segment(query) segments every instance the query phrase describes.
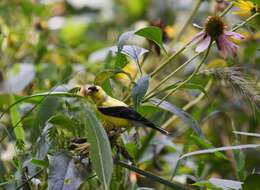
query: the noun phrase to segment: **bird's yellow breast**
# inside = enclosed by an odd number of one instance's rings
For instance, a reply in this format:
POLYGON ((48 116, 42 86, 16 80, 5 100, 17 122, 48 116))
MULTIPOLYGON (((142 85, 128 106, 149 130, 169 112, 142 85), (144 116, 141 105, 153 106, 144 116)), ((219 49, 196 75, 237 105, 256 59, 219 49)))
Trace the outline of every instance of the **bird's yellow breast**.
MULTIPOLYGON (((125 128, 129 126, 130 122, 126 119, 118 118, 120 117, 115 117, 107 115, 104 114, 99 111, 98 111, 100 115, 104 121, 114 126, 115 127, 125 128)), ((103 102, 98 105, 98 107, 107 107, 122 106, 129 107, 125 103, 113 98, 109 96, 108 96, 106 101, 103 102)))
POLYGON ((129 122, 128 120, 116 117, 105 115, 102 113, 98 111, 103 120, 107 123, 113 126, 114 127, 125 128, 129 126, 129 122))

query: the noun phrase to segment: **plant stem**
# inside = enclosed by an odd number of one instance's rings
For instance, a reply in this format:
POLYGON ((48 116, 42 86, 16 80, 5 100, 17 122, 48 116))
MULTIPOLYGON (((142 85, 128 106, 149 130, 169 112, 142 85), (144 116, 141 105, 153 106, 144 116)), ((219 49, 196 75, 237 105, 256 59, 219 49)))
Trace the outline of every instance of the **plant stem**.
MULTIPOLYGON (((190 43, 188 41, 183 47, 176 52, 170 56, 164 61, 160 64, 160 66, 155 69, 151 74, 152 79, 158 72, 159 72, 167 65, 176 57, 185 50, 190 43)), ((227 14, 229 10, 233 7, 233 3, 229 3, 231 4, 219 15, 222 17, 226 14, 227 14)))
MULTIPOLYGON (((187 103, 182 109, 185 111, 186 111, 190 108, 195 105, 203 98, 204 98, 205 95, 202 91, 195 99, 187 103)), ((166 128, 178 118, 175 114, 174 116, 173 116, 169 119, 160 127, 165 128, 166 128)), ((213 82, 213 81, 211 78, 206 85, 205 87, 205 91, 208 91, 211 86, 213 82)))
POLYGON ((259 12, 257 12, 251 16, 244 21, 233 28, 232 27, 231 31, 235 31, 240 28, 242 27, 254 18, 260 14, 259 12))
POLYGON ((155 175, 149 172, 142 170, 135 166, 119 160, 113 162, 115 163, 115 164, 128 169, 137 173, 141 175, 151 179, 152 180, 160 183, 171 188, 181 190, 193 190, 189 186, 181 184, 180 183, 171 181, 171 182, 155 175))
POLYGON ((183 47, 176 52, 170 56, 163 62, 161 63, 159 67, 158 67, 150 74, 152 78, 167 65, 176 57, 186 49, 186 48, 189 44, 190 43, 186 43, 183 47))
MULTIPOLYGON (((39 104, 44 101, 46 97, 51 96, 64 96, 71 97, 84 98, 81 96, 76 94, 65 92, 45 92, 47 93, 32 94, 34 95, 27 96, 22 98, 18 100, 12 104, 0 115, 0 120, 4 115, 4 114, 8 112, 12 107, 20 103, 29 99, 39 97, 43 97, 39 103, 37 104, 24 115, 12 128, 12 130, 18 126, 23 120, 27 115, 28 114, 32 112, 37 106, 39 104)), ((0 143, 8 136, 6 135, 0 139, 0 143)))
POLYGON ((201 54, 196 54, 184 63, 181 65, 169 75, 165 78, 158 84, 146 95, 148 97, 143 101, 146 101, 150 99, 150 97, 153 97, 148 95, 150 95, 160 87, 167 81, 175 74, 187 65, 201 54))
POLYGON ((43 172, 46 168, 43 168, 41 169, 34 174, 34 175, 29 178, 19 186, 15 188, 17 189, 15 190, 19 190, 20 189, 30 181, 34 178, 36 177, 43 172))
POLYGON ((178 41, 187 28, 190 23, 195 15, 198 11, 201 4, 203 0, 197 0, 195 3, 195 4, 192 10, 191 11, 191 12, 188 18, 183 26, 178 33, 176 37, 176 41, 178 41))
POLYGON ((226 8, 226 9, 218 15, 221 17, 225 16, 234 5, 234 4, 232 1, 226 8))
POLYGON ((199 70, 202 65, 205 61, 208 56, 212 45, 212 41, 211 41, 209 46, 207 50, 204 55, 204 56, 201 61, 191 75, 177 86, 170 91, 167 95, 163 97, 159 103, 156 105, 159 105, 167 98, 171 95, 177 90, 191 80, 199 70))

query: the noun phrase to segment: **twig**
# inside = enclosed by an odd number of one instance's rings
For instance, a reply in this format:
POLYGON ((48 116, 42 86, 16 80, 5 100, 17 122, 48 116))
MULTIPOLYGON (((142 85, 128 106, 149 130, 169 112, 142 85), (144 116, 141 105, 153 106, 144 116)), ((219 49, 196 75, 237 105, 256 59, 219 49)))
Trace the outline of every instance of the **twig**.
POLYGON ((37 176, 43 172, 46 168, 43 168, 39 170, 39 171, 29 178, 19 186, 15 188, 17 189, 15 190, 19 190, 20 189, 30 181, 37 176))

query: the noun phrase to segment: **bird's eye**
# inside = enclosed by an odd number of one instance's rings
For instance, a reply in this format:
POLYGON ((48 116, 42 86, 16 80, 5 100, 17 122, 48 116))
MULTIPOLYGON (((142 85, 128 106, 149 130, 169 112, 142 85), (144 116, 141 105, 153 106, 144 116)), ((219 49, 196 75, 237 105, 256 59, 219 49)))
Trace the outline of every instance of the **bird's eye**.
POLYGON ((87 89, 93 92, 98 92, 98 88, 95 86, 91 86, 87 89))

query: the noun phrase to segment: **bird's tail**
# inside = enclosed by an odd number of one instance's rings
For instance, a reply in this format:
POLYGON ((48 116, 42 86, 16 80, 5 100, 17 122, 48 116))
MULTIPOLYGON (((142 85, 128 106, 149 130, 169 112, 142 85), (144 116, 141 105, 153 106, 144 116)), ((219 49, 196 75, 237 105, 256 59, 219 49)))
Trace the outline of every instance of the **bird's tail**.
POLYGON ((155 127, 150 127, 156 130, 165 135, 170 136, 171 136, 171 133, 164 129, 160 127, 154 126, 155 127))
POLYGON ((169 136, 171 136, 171 133, 164 129, 160 127, 157 127, 155 124, 143 117, 142 117, 141 121, 138 122, 145 126, 158 131, 163 134, 169 136))

